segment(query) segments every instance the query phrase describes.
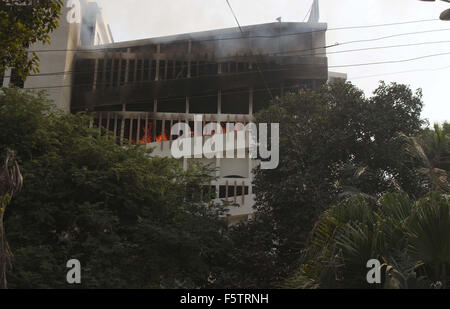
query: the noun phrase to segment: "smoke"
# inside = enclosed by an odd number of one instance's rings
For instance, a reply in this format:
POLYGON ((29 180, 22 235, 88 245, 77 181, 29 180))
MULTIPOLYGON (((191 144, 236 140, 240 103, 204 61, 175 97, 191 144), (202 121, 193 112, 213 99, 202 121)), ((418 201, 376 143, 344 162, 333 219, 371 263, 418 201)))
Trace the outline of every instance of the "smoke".
MULTIPOLYGON (((97 0, 117 41, 132 40, 199 31, 232 27, 237 26, 224 0, 97 0)), ((438 18, 440 11, 448 8, 448 4, 436 2, 423 2, 415 0, 320 0, 321 22, 327 22, 330 28, 336 27, 390 23, 415 20, 438 18)), ((281 16, 284 22, 302 21, 313 0, 230 0, 241 24, 246 25, 274 22, 277 17, 281 16)), ((448 114, 449 105, 446 113, 442 111, 442 98, 446 97, 445 90, 448 71, 389 76, 370 79, 358 80, 357 84, 369 95, 378 84, 378 79, 393 80, 409 84, 413 87, 423 87, 426 115, 433 120, 441 120, 444 114, 448 114)), ((402 49, 391 49, 354 53, 329 55, 329 65, 339 65, 401 59, 441 52, 448 49, 448 45, 441 45, 402 49)), ((350 41, 390 34, 450 27, 442 22, 432 22, 400 26, 365 29, 327 32, 327 43, 350 41)), ((373 74, 388 73, 394 71, 439 67, 448 63, 448 58, 437 57, 418 62, 390 65, 368 66, 341 69, 335 69, 349 74, 349 78, 373 74)), ((355 44, 348 48, 360 48, 387 45, 443 40, 443 33, 432 35, 420 35, 393 40, 386 40, 372 44, 355 44)))
MULTIPOLYGON (((236 23, 227 6, 225 0, 168 0, 164 1, 156 0, 97 0, 104 13, 106 21, 111 24, 112 31, 117 41, 133 40, 161 36, 225 28, 236 27, 236 23)), ((300 22, 310 7, 312 1, 276 0, 230 0, 239 20, 242 25, 246 25, 275 22, 277 17, 281 16, 283 21, 300 22)))

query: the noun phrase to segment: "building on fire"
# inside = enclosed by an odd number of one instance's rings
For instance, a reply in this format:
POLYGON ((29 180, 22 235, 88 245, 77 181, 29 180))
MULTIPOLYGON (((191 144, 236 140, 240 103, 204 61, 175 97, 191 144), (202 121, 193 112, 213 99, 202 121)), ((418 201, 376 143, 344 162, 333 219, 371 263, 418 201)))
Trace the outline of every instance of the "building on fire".
MULTIPOLYGON (((95 114, 94 125, 115 136, 122 145, 133 145, 141 143, 154 148, 154 155, 171 156, 170 147, 174 139, 169 130, 177 121, 192 124, 195 115, 202 115, 202 122, 237 123, 248 124, 255 113, 267 106, 272 99, 303 88, 315 89, 328 81, 328 70, 325 36, 328 24, 313 22, 279 22, 242 27, 242 31, 238 28, 231 28, 123 42, 115 42, 97 4, 83 1, 83 16, 81 24, 69 24, 63 11, 59 28, 52 34, 52 45, 35 45, 31 49, 40 50, 40 74, 28 78, 22 86, 29 89, 46 89, 58 108, 68 112, 88 111, 95 114)), ((252 170, 259 162, 247 157, 235 159, 181 159, 181 163, 186 168, 196 160, 215 167, 217 180, 210 184, 216 198, 240 206, 230 208, 233 219, 240 220, 251 217, 254 200, 252 185, 252 170)), ((5 78, 2 83, 7 86, 11 78, 5 78)))

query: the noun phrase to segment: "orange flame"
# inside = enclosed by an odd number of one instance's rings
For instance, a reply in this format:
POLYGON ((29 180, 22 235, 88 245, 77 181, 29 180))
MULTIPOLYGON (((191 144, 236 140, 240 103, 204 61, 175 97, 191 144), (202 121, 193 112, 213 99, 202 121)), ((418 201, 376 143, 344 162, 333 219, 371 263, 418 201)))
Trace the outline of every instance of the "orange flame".
MULTIPOLYGON (((169 140, 169 135, 167 131, 157 136, 156 137, 155 141, 153 141, 153 136, 152 131, 153 123, 149 123, 146 129, 145 125, 142 129, 143 133, 143 137, 140 139, 138 143, 143 144, 150 144, 148 143, 167 141, 169 140)), ((136 140, 132 140, 132 144, 137 145, 136 140)))

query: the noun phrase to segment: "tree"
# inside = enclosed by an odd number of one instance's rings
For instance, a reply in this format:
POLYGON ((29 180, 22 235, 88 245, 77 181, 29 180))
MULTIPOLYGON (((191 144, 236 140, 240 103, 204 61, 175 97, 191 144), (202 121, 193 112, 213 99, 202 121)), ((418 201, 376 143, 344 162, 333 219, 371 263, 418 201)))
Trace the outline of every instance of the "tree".
POLYGON ((450 185, 448 180, 450 171, 450 124, 444 123, 441 128, 438 124, 434 124, 434 131, 428 128, 419 136, 404 137, 407 143, 407 152, 416 163, 417 168, 417 172, 423 179, 423 186, 429 191, 436 191, 449 192, 450 185))
POLYGON ((175 159, 152 158, 144 147, 119 147, 114 139, 99 135, 99 130, 89 129, 90 118, 85 115, 64 115, 50 109, 44 95, 7 89, 0 96, 0 147, 15 149, 21 166, 25 185, 20 195, 13 199, 5 219, 11 248, 14 253, 13 270, 8 273, 10 288, 67 288, 65 263, 70 259, 79 259, 82 267, 82 288, 150 288, 203 287, 209 285, 209 277, 222 257, 218 255, 227 244, 225 223, 221 218, 225 210, 217 205, 209 206, 199 198, 202 186, 209 181, 208 172, 201 167, 192 167, 186 172, 175 159))
POLYGON ((12 198, 17 192, 21 190, 23 181, 21 173, 13 151, 8 151, 5 156, 0 173, 0 259, 1 277, 0 288, 6 289, 7 287, 6 268, 11 266, 11 254, 8 242, 7 241, 4 226, 4 217, 6 209, 12 198))
POLYGON ((409 136, 420 133, 422 123, 420 116, 422 105, 420 90, 414 94, 407 86, 396 84, 387 85, 382 83, 371 98, 365 98, 361 91, 349 83, 340 82, 324 86, 316 91, 307 90, 288 94, 257 115, 257 123, 280 123, 280 163, 278 168, 273 170, 256 170, 255 180, 256 206, 256 219, 265 222, 271 229, 270 235, 272 244, 263 254, 276 253, 273 283, 295 270, 299 265, 299 259, 306 244, 308 236, 319 216, 332 204, 355 193, 363 193, 376 198, 387 192, 399 190, 416 193, 420 188, 420 181, 412 171, 403 164, 405 156, 404 143, 400 137, 400 132, 409 136))
POLYGON ((38 65, 39 59, 36 53, 29 54, 27 50, 31 45, 37 42, 50 43, 50 33, 57 28, 61 9, 63 4, 61 0, 20 0, 4 0, 0 2, 0 72, 4 72, 7 67, 14 67, 18 75, 24 79, 32 72, 38 71, 38 65))
POLYGON ((448 279, 447 267, 450 262, 450 239, 447 235, 450 231, 450 196, 437 193, 432 193, 416 201, 411 201, 407 194, 385 194, 378 202, 360 196, 356 196, 331 208, 322 215, 313 230, 302 260, 304 264, 285 283, 285 287, 296 288, 417 288, 448 287, 448 279), (366 262, 372 259, 378 259, 383 263, 382 272, 382 285, 370 285, 366 280, 367 269, 366 262))

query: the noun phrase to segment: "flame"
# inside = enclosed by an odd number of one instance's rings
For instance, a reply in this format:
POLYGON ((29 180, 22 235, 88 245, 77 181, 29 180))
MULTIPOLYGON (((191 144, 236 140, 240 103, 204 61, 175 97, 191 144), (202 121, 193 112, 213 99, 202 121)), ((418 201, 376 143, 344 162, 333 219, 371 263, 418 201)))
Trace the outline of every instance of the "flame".
MULTIPOLYGON (((157 136, 156 137, 155 141, 153 141, 153 136, 152 131, 153 123, 150 122, 147 127, 146 129, 145 125, 142 129, 142 136, 143 136, 139 141, 138 143, 143 144, 150 144, 148 143, 167 141, 169 140, 169 135, 167 131, 157 136)), ((131 144, 136 145, 136 140, 133 140, 131 144)))
MULTIPOLYGON (((132 143, 133 145, 140 144, 149 144, 155 142, 169 141, 170 136, 167 130, 156 137, 155 141, 153 141, 153 124, 151 121, 146 128, 145 125, 142 129, 142 135, 143 137, 139 140, 138 144, 133 138, 132 143), (146 138, 146 134, 147 136, 147 141, 146 138)), ((225 134, 227 133, 226 126, 224 123, 220 123, 220 125, 222 129, 222 133, 225 134)), ((205 134, 202 136, 213 136, 219 133, 214 130, 211 135, 209 134, 205 134)), ((195 132, 193 130, 189 132, 189 136, 195 136, 195 132)), ((236 128, 235 129, 230 132, 237 132, 241 130, 236 128)))

